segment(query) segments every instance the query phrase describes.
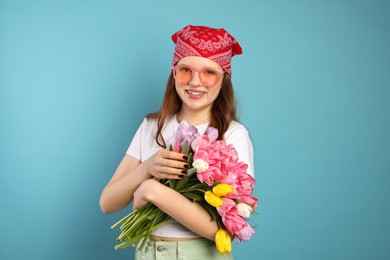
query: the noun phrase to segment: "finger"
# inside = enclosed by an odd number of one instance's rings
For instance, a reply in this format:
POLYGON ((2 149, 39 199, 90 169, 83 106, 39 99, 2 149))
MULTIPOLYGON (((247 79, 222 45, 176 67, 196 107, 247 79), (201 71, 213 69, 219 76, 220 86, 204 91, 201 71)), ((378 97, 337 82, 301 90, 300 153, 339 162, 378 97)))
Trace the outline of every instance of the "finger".
POLYGON ((189 164, 188 163, 184 161, 180 161, 169 159, 165 159, 163 160, 162 160, 160 165, 166 167, 174 168, 179 169, 187 169, 189 168, 189 164))
POLYGON ((181 161, 189 159, 188 158, 188 156, 184 154, 171 151, 167 150, 163 150, 161 156, 162 154, 162 157, 166 159, 179 160, 181 161))
POLYGON ((187 174, 187 170, 185 169, 175 168, 162 166, 158 166, 160 167, 157 167, 157 171, 161 174, 172 175, 183 175, 187 174))
POLYGON ((185 176, 183 175, 177 175, 167 174, 163 174, 163 178, 162 176, 161 179, 172 179, 179 180, 183 178, 185 176))

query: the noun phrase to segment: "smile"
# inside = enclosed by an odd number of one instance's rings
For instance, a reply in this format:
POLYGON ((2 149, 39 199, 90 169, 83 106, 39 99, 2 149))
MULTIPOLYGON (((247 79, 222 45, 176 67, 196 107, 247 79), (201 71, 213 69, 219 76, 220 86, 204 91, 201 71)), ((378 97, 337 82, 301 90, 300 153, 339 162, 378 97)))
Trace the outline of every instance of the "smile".
POLYGON ((189 93, 191 95, 196 96, 200 96, 204 94, 206 92, 192 91, 186 90, 188 94, 189 93))

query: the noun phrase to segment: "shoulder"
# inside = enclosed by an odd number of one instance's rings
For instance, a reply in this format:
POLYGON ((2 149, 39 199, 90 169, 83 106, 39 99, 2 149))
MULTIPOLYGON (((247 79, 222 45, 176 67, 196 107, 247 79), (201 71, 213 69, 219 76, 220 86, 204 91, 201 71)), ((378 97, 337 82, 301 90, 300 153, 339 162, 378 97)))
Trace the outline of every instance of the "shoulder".
POLYGON ((147 125, 149 126, 157 124, 157 120, 156 118, 148 117, 144 117, 142 122, 141 125, 147 125))
MULTIPOLYGON (((157 125, 158 119, 154 117, 152 117, 146 116, 146 118, 145 116, 141 125, 152 126, 153 126, 157 125)), ((169 116, 165 121, 164 125, 170 125, 175 124, 176 118, 175 116, 169 116)))
POLYGON ((230 138, 234 136, 241 136, 239 135, 249 136, 249 134, 247 128, 242 124, 236 121, 232 121, 229 126, 229 127, 226 132, 225 131, 224 138, 225 140, 230 138))
MULTIPOLYGON (((158 131, 158 120, 157 118, 153 118, 145 117, 139 128, 143 135, 147 135, 154 139, 155 138, 158 131)), ((161 134, 162 134, 165 141, 169 140, 171 142, 170 137, 172 133, 176 133, 176 129, 178 126, 177 121, 176 123, 175 117, 171 117, 167 118, 161 130, 161 134)))
POLYGON ((142 123, 141 123, 139 128, 143 131, 145 131, 149 132, 157 128, 157 122, 158 120, 156 118, 144 117, 142 123))
POLYGON ((136 131, 136 136, 141 136, 150 135, 153 130, 157 127, 157 120, 152 118, 144 117, 138 128, 137 133, 136 131))

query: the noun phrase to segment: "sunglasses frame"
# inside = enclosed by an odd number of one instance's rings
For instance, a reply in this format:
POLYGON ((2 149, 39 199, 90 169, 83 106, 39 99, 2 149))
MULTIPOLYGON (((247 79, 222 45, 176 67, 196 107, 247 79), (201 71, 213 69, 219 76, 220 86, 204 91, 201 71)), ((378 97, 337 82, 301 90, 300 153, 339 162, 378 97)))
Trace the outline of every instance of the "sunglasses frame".
POLYGON ((175 79, 175 80, 179 81, 180 84, 189 84, 189 82, 193 79, 195 71, 197 74, 198 72, 198 77, 204 86, 209 87, 215 86, 219 81, 223 74, 225 74, 225 71, 222 71, 215 68, 210 67, 206 67, 199 69, 196 68, 192 66, 184 64, 178 64, 174 66, 172 66, 173 75, 175 79), (179 80, 176 75, 176 70, 182 68, 187 68, 191 70, 192 74, 192 75, 189 81, 188 82, 184 82, 179 80), (215 83, 211 85, 207 84, 206 85, 204 81, 202 81, 202 73, 199 72, 206 71, 208 70, 212 71, 216 73, 216 79, 215 83))

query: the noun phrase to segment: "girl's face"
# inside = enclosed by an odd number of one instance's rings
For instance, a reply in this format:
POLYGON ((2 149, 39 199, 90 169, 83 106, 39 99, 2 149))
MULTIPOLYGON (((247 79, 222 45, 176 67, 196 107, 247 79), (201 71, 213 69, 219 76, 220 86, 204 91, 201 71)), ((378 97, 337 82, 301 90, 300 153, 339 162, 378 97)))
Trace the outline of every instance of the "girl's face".
POLYGON ((206 58, 194 56, 188 56, 181 59, 173 69, 173 73, 175 78, 175 84, 176 90, 182 101, 182 110, 184 109, 188 111, 205 111, 210 112, 213 103, 219 94, 221 89, 224 72, 220 66, 215 62, 206 58))

